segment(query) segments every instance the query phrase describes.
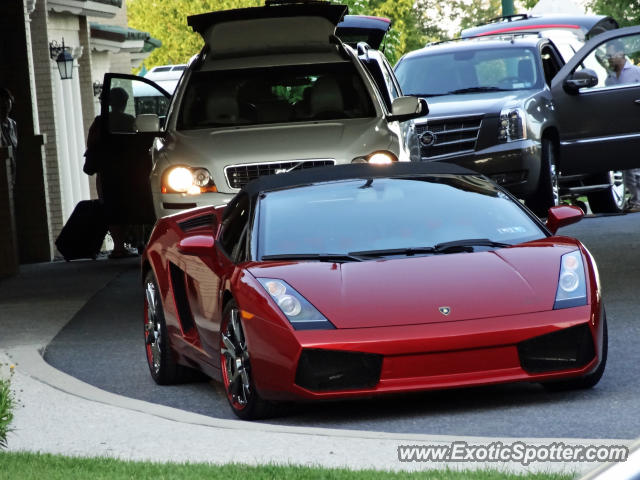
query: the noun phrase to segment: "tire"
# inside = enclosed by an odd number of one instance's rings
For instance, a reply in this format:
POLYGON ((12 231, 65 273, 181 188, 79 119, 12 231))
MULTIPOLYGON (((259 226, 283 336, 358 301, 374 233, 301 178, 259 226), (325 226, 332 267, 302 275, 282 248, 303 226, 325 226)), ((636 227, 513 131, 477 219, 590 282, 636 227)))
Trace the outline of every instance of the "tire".
POLYGON ((254 384, 248 348, 246 341, 238 307, 235 301, 231 300, 227 304, 223 311, 220 335, 220 355, 222 378, 228 402, 235 415, 244 420, 251 420, 270 417, 277 413, 277 405, 261 398, 254 384))
POLYGON ((595 185, 602 184, 609 184, 609 188, 605 190, 593 192, 587 195, 590 208, 593 213, 620 213, 624 212, 626 188, 623 180, 622 171, 611 171, 604 173, 592 176, 591 184, 595 185))
POLYGON ((549 391, 560 391, 586 389, 594 387, 600 380, 605 370, 608 353, 608 335, 606 315, 603 318, 603 338, 602 357, 599 365, 594 371, 582 377, 566 380, 543 383, 543 386, 549 391))
POLYGON ((144 308, 144 329, 145 347, 147 362, 152 377, 157 384, 165 385, 188 382, 203 379, 203 374, 191 368, 177 364, 170 349, 169 341, 161 298, 153 271, 149 270, 145 277, 144 286, 145 291, 144 308))
POLYGON ((527 199, 525 203, 527 207, 540 217, 546 217, 548 213, 548 209, 553 206, 559 205, 559 188, 557 162, 556 147, 552 140, 548 138, 543 138, 542 143, 541 167, 538 187, 535 193, 527 199))

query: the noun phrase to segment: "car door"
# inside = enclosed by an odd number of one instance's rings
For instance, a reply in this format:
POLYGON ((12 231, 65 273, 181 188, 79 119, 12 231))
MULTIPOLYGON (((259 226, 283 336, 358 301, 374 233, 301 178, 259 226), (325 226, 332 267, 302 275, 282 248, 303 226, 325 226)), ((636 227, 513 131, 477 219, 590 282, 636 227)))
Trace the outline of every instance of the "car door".
POLYGON ((103 177, 108 177, 108 188, 116 189, 120 198, 119 206, 124 212, 122 216, 124 224, 153 224, 155 220, 149 181, 151 169, 150 149, 154 138, 162 135, 161 126, 167 114, 171 99, 171 95, 155 83, 145 78, 132 75, 107 73, 104 77, 101 99, 100 128, 100 136, 104 139, 103 146, 109 153, 109 164, 103 177), (149 131, 140 124, 153 119, 154 114, 158 120, 156 131, 149 131))
POLYGON ((560 169, 563 175, 600 172, 640 167, 640 73, 640 38, 640 25, 612 31, 598 35, 585 44, 554 77, 551 87, 560 131, 560 169), (624 50, 627 73, 618 77, 613 70, 614 66, 609 52, 621 46, 624 50), (586 81, 590 70, 594 82, 586 81))

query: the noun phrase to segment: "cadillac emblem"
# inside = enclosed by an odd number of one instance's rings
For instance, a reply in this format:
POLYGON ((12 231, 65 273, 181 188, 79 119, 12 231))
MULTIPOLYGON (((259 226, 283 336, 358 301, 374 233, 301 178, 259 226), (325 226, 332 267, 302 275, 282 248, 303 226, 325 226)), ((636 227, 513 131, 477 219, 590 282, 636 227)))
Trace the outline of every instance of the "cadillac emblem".
POLYGON ((435 133, 427 130, 420 137, 420 142, 423 147, 429 147, 433 146, 436 142, 437 138, 435 133))
POLYGON ((451 310, 451 308, 447 306, 441 306, 443 307, 439 307, 439 312, 446 316, 450 314, 451 310))

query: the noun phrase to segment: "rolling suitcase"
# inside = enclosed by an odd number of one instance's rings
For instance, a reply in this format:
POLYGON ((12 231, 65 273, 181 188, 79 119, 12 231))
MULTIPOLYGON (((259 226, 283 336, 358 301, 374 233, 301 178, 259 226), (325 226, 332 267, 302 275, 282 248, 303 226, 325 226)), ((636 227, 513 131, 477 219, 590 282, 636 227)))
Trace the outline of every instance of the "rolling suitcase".
POLYGON ((100 251, 107 229, 103 206, 99 200, 85 200, 78 203, 60 233, 55 242, 56 246, 66 261, 82 258, 91 258, 95 259, 100 251))

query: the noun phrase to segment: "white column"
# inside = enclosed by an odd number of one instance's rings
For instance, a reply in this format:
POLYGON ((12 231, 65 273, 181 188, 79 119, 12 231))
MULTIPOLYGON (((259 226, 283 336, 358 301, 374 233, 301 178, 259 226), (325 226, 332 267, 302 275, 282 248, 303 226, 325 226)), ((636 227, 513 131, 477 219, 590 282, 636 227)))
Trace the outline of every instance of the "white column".
POLYGON ((67 126, 63 87, 57 67, 54 62, 54 68, 52 68, 52 74, 54 81, 54 92, 56 115, 57 119, 56 128, 57 138, 56 138, 60 185, 62 202, 62 209, 63 223, 67 220, 71 214, 75 205, 73 193, 73 183, 71 173, 68 164, 69 153, 67 141, 67 126))
POLYGON ((89 178, 82 170, 84 162, 83 154, 86 148, 85 144, 84 133, 81 95, 80 90, 79 71, 77 63, 74 61, 74 72, 72 82, 72 94, 74 117, 75 122, 74 129, 76 133, 76 150, 78 153, 77 157, 71 159, 72 167, 79 172, 79 200, 90 199, 89 178))
POLYGON ((77 135, 75 117, 79 112, 75 110, 73 95, 72 80, 61 80, 63 87, 63 96, 65 108, 66 141, 67 145, 68 155, 65 161, 66 166, 69 170, 72 183, 72 200, 74 206, 82 197, 80 183, 81 170, 77 168, 77 159, 82 153, 78 152, 77 143, 77 135))

